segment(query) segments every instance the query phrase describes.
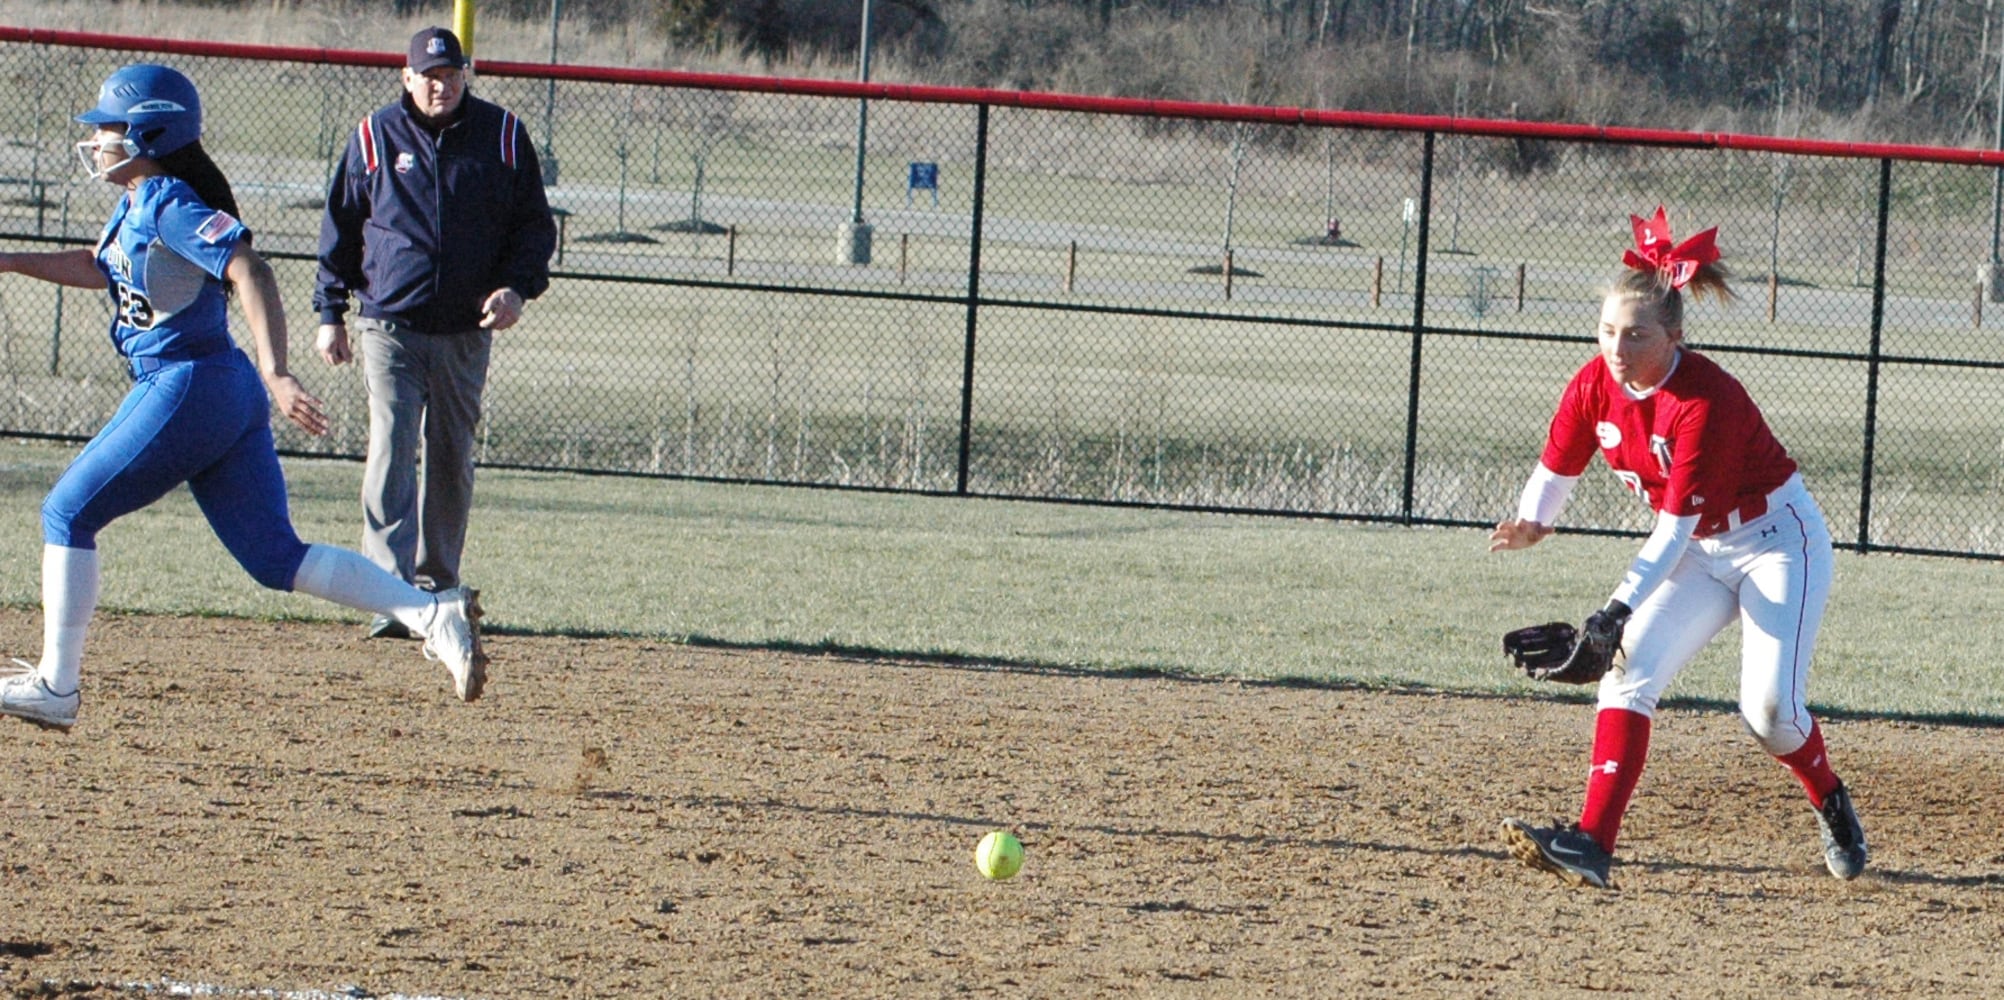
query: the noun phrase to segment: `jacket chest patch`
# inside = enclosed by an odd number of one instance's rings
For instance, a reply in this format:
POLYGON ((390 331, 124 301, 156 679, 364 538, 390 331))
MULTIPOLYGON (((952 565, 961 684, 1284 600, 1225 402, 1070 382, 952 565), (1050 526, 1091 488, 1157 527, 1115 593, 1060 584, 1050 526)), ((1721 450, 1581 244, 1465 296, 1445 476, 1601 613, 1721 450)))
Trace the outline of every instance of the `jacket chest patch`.
POLYGON ((400 174, 407 174, 414 168, 415 164, 414 156, 409 152, 399 152, 394 163, 394 170, 400 174))

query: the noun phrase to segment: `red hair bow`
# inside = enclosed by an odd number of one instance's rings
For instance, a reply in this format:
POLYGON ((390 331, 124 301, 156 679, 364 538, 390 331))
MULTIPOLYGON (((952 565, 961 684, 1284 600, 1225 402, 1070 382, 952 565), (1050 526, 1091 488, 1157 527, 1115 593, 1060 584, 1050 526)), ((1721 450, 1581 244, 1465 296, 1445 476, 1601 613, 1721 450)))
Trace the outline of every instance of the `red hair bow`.
POLYGON ((1708 229, 1674 246, 1664 207, 1658 206, 1653 218, 1648 220, 1631 215, 1636 248, 1623 253, 1623 264, 1639 270, 1663 272, 1666 276, 1673 289, 1683 289, 1702 265, 1719 260, 1721 255, 1715 245, 1717 227, 1708 229))

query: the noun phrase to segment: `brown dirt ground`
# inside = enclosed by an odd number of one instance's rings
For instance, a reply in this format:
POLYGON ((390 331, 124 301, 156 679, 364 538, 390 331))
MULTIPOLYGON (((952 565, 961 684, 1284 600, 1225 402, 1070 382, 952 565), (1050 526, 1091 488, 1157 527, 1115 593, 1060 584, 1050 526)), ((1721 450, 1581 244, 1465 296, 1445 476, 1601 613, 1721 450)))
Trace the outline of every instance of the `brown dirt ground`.
MULTIPOLYGON (((1493 832, 1503 815, 1547 816, 1576 808, 1591 713, 1580 703, 877 662, 600 639, 498 636, 487 700, 462 706, 412 644, 361 641, 358 626, 102 615, 86 661, 84 718, 68 737, 9 722, 0 731, 13 763, 0 787, 0 981, 17 995, 110 995, 135 982, 476 997, 1127 996, 1993 996, 2004 994, 2004 834, 1998 804, 2004 769, 1997 730, 1871 720, 1827 724, 1831 752, 1854 787, 1874 850, 1872 871, 1852 884, 1823 874, 1812 815, 1791 778, 1755 750, 1730 713, 1668 710, 1626 834, 1617 893, 1573 890, 1510 861, 1493 832), (986 882, 968 860, 980 833, 999 824, 1020 832, 1029 862, 1014 881, 986 882)), ((4 648, 36 648, 36 614, 0 610, 4 648)))

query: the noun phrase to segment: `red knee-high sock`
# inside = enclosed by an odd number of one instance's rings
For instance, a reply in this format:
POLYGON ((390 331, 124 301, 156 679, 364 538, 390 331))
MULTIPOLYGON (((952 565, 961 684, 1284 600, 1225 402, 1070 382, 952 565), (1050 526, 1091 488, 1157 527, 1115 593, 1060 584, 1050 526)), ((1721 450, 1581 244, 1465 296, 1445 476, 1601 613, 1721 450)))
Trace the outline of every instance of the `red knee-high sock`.
POLYGON ((1805 788, 1813 806, 1821 808, 1825 797, 1839 787, 1840 780, 1829 764, 1819 725, 1812 720, 1812 727, 1808 738, 1802 746, 1789 754, 1777 755, 1776 759, 1788 767, 1805 788))
POLYGON ((1623 816, 1641 776, 1649 742, 1651 718, 1640 713, 1622 709, 1602 709, 1597 716, 1592 762, 1580 822, 1581 829, 1609 852, 1613 851, 1623 816))

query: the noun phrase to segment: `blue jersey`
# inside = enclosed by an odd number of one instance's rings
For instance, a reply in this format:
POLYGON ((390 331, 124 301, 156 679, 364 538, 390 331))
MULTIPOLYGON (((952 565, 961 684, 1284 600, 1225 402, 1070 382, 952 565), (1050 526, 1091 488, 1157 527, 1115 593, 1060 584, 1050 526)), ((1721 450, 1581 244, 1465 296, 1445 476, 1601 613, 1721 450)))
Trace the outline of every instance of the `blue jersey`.
POLYGON ((148 177, 120 200, 97 245, 95 260, 108 280, 115 310, 110 333, 118 352, 127 357, 185 360, 209 356, 234 347, 228 332, 223 277, 226 266, 248 232, 231 214, 208 207, 185 181, 169 176, 148 177))
POLYGON ((263 585, 289 590, 307 550, 290 523, 283 478, 269 423, 269 400, 257 369, 229 337, 222 275, 248 234, 237 218, 206 206, 184 180, 158 175, 147 178, 120 200, 96 247, 95 261, 107 278, 115 309, 110 335, 119 352, 132 360, 133 386, 119 408, 63 474, 42 505, 45 544, 92 550, 99 531, 118 517, 147 506, 184 482, 233 556, 263 585))

